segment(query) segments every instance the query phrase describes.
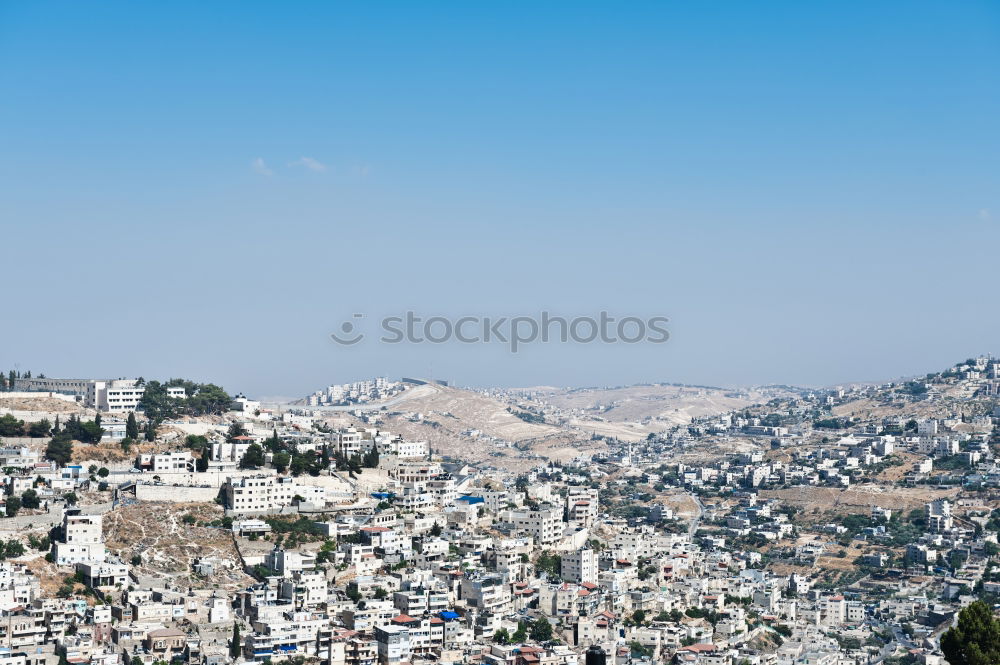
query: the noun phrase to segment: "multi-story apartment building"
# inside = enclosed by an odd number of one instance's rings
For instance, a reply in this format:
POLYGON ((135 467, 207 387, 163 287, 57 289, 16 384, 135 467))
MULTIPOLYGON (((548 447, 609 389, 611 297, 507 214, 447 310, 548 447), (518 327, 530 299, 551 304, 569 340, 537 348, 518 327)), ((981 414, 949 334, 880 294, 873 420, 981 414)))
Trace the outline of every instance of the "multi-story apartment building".
POLYGON ((484 575, 483 576, 463 577, 461 581, 461 597, 469 607, 476 608, 481 613, 493 615, 502 615, 510 610, 512 601, 511 587, 501 575, 484 575))
POLYGON ((347 457, 367 451, 371 444, 370 438, 366 438, 365 433, 352 427, 331 433, 330 438, 331 444, 334 452, 339 453, 347 457))
POLYGON ((79 510, 71 510, 66 512, 63 519, 63 540, 52 543, 54 562, 58 565, 72 565, 77 563, 96 562, 103 562, 106 557, 106 552, 102 532, 102 517, 98 515, 86 515, 80 514, 79 510))
POLYGON ((584 528, 591 528, 597 520, 599 502, 598 490, 587 487, 574 487, 568 487, 566 502, 568 521, 573 525, 584 528))
POLYGON ((239 514, 263 514, 278 510, 293 503, 297 497, 310 504, 321 505, 326 504, 326 493, 323 487, 307 485, 299 485, 293 478, 272 476, 262 474, 237 478, 229 477, 223 487, 226 506, 231 512, 239 514))
POLYGON ((547 505, 534 509, 511 510, 508 514, 508 520, 513 526, 516 531, 523 531, 533 536, 537 544, 544 547, 554 545, 563 534, 562 512, 561 508, 551 505, 547 505))
POLYGON ((136 460, 136 467, 144 471, 159 473, 193 472, 195 468, 195 460, 189 451, 173 451, 168 453, 150 454, 140 454, 136 460))
POLYGON ((953 520, 950 502, 945 499, 939 499, 925 504, 925 513, 928 530, 939 533, 950 530, 953 526, 953 520))
POLYGON ((595 584, 598 582, 599 568, 597 554, 589 548, 584 548, 567 554, 562 557, 561 574, 566 581, 578 583, 591 583, 595 584))
POLYGON ((377 646, 378 661, 380 665, 399 665, 403 663, 408 663, 411 659, 410 630, 406 627, 398 625, 390 625, 376 628, 374 632, 377 646))

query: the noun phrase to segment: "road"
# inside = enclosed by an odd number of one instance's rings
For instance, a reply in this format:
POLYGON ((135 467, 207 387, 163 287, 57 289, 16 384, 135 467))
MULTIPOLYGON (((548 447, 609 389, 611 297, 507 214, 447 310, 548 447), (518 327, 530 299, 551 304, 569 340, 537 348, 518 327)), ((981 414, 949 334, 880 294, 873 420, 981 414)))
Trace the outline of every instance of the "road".
POLYGON ((695 533, 699 527, 700 522, 703 518, 705 511, 705 507, 698 496, 692 492, 690 495, 695 502, 698 508, 698 514, 691 522, 689 526, 688 533, 689 537, 693 539, 695 533))

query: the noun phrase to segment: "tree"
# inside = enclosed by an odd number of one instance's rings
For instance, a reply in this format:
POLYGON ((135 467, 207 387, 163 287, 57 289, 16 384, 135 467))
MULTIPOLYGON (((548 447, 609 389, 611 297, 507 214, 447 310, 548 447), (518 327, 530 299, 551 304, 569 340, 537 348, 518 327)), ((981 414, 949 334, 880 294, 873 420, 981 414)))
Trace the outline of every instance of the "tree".
POLYGON ((51 436, 51 423, 46 418, 31 424, 28 428, 28 436, 35 438, 43 438, 51 436))
POLYGON ((264 465, 265 461, 263 448, 258 443, 251 443, 240 462, 240 467, 246 469, 255 469, 264 465))
POLYGON ((369 451, 366 452, 363 459, 363 466, 366 468, 377 468, 379 463, 379 453, 376 445, 373 443, 369 451))
POLYGON ((76 505, 78 501, 78 497, 73 491, 68 493, 64 495, 65 502, 69 505, 76 505))
POLYGON ((95 421, 87 421, 80 424, 80 433, 79 440, 86 443, 99 443, 103 437, 104 431, 99 424, 99 422, 96 418, 95 421))
POLYGON ((22 436, 24 432, 24 422, 17 419, 10 413, 0 417, 0 436, 4 436, 13 437, 22 436))
POLYGON ((7 497, 5 508, 7 518, 16 516, 22 505, 21 499, 13 496, 8 498, 7 497))
POLYGON ((234 626, 232 638, 230 646, 230 658, 236 659, 240 657, 242 650, 242 646, 239 625, 234 622, 234 626))
POLYGON ((551 640, 553 635, 553 631, 551 623, 544 617, 540 616, 532 624, 530 630, 530 636, 533 641, 539 642, 543 642, 551 640))
POLYGON ((106 467, 102 467, 97 471, 97 475, 102 478, 105 478, 109 476, 110 472, 106 467))
POLYGON ((64 432, 54 436, 49 442, 46 448, 46 457, 60 465, 63 466, 69 463, 72 457, 73 448, 72 437, 69 433, 64 432))
POLYGON ((139 438, 139 427, 134 412, 130 412, 127 418, 125 432, 126 438, 135 440, 139 438))
POLYGON ((511 635, 510 640, 512 643, 519 644, 525 642, 528 638, 527 630, 525 624, 519 621, 517 630, 511 635))
POLYGON ((945 632, 941 640, 941 647, 948 662, 952 665, 994 665, 1000 662, 1000 622, 994 617, 989 605, 979 599, 960 611, 957 625, 945 632))
POLYGON ((443 530, 439 523, 435 522, 432 526, 430 531, 430 535, 435 538, 441 537, 443 530))
POLYGON ((226 436, 226 442, 232 443, 236 439, 247 435, 247 431, 238 423, 233 422, 230 426, 226 436))
POLYGON ((295 453, 292 457, 290 465, 290 468, 292 475, 297 476, 308 470, 309 466, 308 459, 303 455, 295 453))
POLYGON ((278 436, 275 427, 272 431, 272 436, 264 441, 264 446, 270 453, 277 453, 282 451, 284 447, 284 444, 278 436))
POLYGON ((21 504, 24 508, 35 509, 39 508, 40 504, 40 499, 37 493, 34 489, 28 489, 21 495, 21 504))
POLYGON ((275 469, 280 473, 284 473, 288 468, 291 458, 289 454, 285 452, 275 452, 272 457, 272 463, 275 469))
POLYGON ((12 558, 22 556, 25 552, 25 547, 18 541, 12 539, 3 544, 3 558, 12 558))
POLYGON ((144 437, 147 442, 151 442, 155 441, 156 435, 156 430, 158 426, 157 421, 151 419, 147 421, 145 428, 145 437, 144 437))
POLYGON ((506 645, 510 643, 510 634, 506 628, 501 628, 495 632, 492 639, 494 643, 502 645, 506 645))

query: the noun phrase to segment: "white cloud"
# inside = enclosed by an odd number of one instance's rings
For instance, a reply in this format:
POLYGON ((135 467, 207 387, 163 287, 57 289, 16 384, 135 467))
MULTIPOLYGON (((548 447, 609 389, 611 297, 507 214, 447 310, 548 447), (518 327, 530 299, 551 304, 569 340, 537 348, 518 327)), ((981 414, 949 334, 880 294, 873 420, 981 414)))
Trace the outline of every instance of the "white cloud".
POLYGON ((302 166, 310 170, 317 172, 323 172, 327 170, 327 166, 314 158, 304 156, 289 164, 289 166, 302 166))
POLYGON ((253 159, 250 166, 253 171, 259 175, 268 176, 273 175, 273 171, 268 167, 262 157, 258 157, 253 159))
POLYGON ((360 164, 362 165, 357 165, 352 168, 353 173, 360 176, 365 177, 369 175, 371 171, 371 167, 366 164, 360 164))
POLYGON ((979 212, 979 216, 981 220, 988 221, 991 219, 991 210, 983 208, 979 212))

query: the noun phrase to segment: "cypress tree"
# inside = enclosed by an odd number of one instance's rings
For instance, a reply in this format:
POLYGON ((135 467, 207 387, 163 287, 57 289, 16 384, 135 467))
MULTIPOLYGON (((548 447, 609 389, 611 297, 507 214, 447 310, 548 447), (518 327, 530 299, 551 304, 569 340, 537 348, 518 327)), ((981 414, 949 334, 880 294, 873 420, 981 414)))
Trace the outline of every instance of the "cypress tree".
POLYGON ((134 412, 130 412, 127 419, 126 426, 126 438, 137 440, 139 437, 139 428, 135 417, 134 412))
POLYGON ((237 659, 241 654, 242 650, 239 625, 234 622, 234 627, 232 639, 230 647, 230 655, 233 659, 237 659))

